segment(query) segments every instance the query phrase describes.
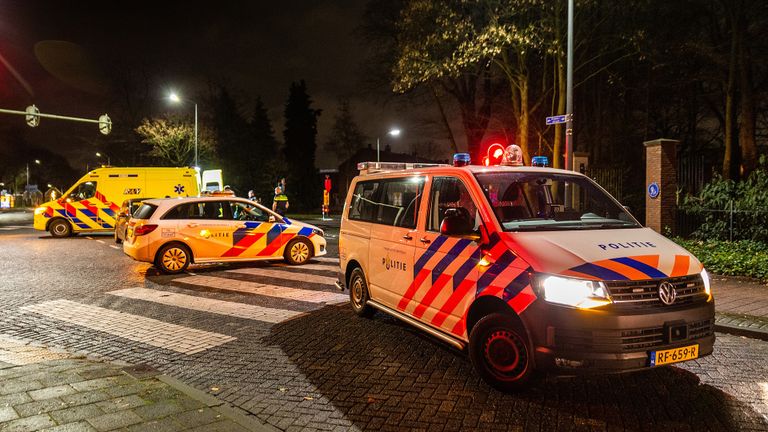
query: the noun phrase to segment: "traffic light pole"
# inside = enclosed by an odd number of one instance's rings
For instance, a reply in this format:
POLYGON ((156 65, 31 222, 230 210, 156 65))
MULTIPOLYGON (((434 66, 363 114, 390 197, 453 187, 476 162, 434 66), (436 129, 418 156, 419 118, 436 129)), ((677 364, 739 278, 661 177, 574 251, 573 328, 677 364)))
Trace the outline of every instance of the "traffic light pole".
POLYGON ((10 110, 6 109, 0 109, 0 113, 19 115, 23 115, 27 117, 27 124, 31 127, 35 127, 39 125, 39 118, 49 118, 62 120, 82 122, 99 124, 99 129, 102 134, 106 135, 111 132, 112 123, 110 118, 105 114, 98 119, 91 119, 83 118, 40 113, 34 105, 27 108, 27 111, 10 110))

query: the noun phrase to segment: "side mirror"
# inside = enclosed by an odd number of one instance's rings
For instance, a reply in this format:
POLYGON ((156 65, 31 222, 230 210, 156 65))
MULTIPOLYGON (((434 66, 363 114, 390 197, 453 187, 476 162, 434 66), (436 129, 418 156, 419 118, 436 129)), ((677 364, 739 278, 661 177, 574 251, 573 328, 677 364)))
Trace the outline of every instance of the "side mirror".
POLYGON ((440 230, 441 234, 451 236, 458 236, 476 241, 480 239, 480 235, 473 231, 473 225, 471 221, 465 217, 461 216, 457 209, 446 209, 446 215, 441 223, 440 230))

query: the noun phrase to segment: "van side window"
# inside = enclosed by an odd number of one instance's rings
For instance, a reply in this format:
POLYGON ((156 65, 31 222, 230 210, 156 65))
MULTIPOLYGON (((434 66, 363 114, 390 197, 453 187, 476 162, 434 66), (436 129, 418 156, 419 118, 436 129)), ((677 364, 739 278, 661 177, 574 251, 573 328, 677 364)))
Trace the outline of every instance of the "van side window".
POLYGON ((427 223, 427 230, 436 232, 440 232, 440 227, 448 209, 456 209, 461 217, 465 217, 470 225, 478 227, 478 215, 477 208, 464 184, 458 178, 448 177, 436 177, 433 181, 430 195, 429 210, 429 215, 427 223))
POLYGON ((423 178, 415 177, 408 177, 400 179, 383 181, 381 192, 374 217, 374 222, 382 224, 408 228, 415 228, 417 220, 417 212, 419 205, 420 198, 423 187, 423 178))
POLYGON ((96 190, 97 182, 93 181, 89 181, 80 184, 69 194, 67 198, 77 201, 91 198, 95 196, 96 190))
POLYGON ((370 181, 366 182, 360 182, 356 185, 353 197, 352 198, 348 218, 351 220, 367 221, 372 222, 374 213, 375 205, 373 201, 380 185, 379 181, 370 181))

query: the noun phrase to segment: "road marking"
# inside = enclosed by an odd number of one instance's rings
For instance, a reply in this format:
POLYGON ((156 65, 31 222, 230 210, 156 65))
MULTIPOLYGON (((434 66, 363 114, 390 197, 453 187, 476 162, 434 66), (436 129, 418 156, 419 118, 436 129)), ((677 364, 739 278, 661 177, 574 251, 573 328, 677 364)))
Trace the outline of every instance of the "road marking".
POLYGON ((312 257, 311 260, 323 262, 329 262, 333 263, 338 264, 339 260, 338 258, 330 257, 312 257))
POLYGON ((134 299, 147 301, 166 305, 212 313, 267 322, 275 324, 305 314, 303 312, 263 307, 259 306, 199 297, 176 293, 143 288, 132 288, 108 292, 109 294, 134 299))
POLYGON ((110 245, 111 248, 119 250, 122 250, 122 248, 116 245, 110 245))
POLYGON ((8 226, 4 226, 0 227, 0 230, 9 230, 28 229, 32 229, 33 227, 32 225, 24 226, 10 225, 6 225, 8 226))
POLYGON ((32 341, 24 340, 15 338, 5 335, 0 335, 0 362, 9 363, 15 365, 24 365, 46 361, 62 359, 71 357, 71 355, 65 352, 55 351, 39 346, 35 346, 32 341))
POLYGON ((292 272, 276 268, 242 268, 240 269, 226 270, 226 273, 234 273, 270 277, 283 280, 324 284, 333 285, 336 281, 338 277, 322 276, 304 273, 292 272))
POLYGON ((102 244, 105 244, 104 241, 100 240, 97 239, 96 242, 98 242, 102 244))
POLYGON ((298 269, 320 270, 338 273, 339 269, 338 265, 326 264, 310 264, 296 265, 292 265, 285 263, 276 263, 270 267, 284 267, 298 269))
POLYGON ((92 240, 94 239, 90 236, 89 236, 84 237, 90 240, 92 240))
POLYGON ((348 302, 349 298, 347 295, 331 292, 293 288, 218 277, 197 275, 193 276, 174 279, 175 282, 224 290, 254 294, 285 299, 314 303, 338 304, 348 302))
POLYGON ((51 318, 149 345, 186 354, 195 354, 237 339, 230 336, 191 328, 173 324, 149 318, 61 299, 19 308, 23 312, 31 312, 51 318))

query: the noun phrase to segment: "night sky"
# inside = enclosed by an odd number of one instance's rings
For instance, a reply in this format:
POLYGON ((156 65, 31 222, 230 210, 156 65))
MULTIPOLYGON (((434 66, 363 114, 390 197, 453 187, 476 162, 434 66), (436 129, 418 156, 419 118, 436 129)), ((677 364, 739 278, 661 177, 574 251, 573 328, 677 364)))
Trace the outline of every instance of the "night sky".
MULTIPOLYGON (((208 80, 223 82, 244 102, 247 111, 257 95, 261 96, 269 110, 277 138, 282 141, 283 108, 291 81, 305 79, 315 107, 323 110, 318 127, 318 168, 334 167, 334 158, 323 152, 322 147, 330 130, 339 97, 350 97, 356 119, 372 142, 392 125, 404 128, 403 138, 392 143, 395 150, 408 150, 412 140, 423 139, 416 123, 399 104, 384 101, 385 87, 373 92, 362 81, 361 68, 366 48, 354 32, 359 24, 366 2, 353 0, 226 2, 210 3, 141 1, 123 2, 117 8, 110 2, 0 0, 0 53, 18 72, 25 84, 19 83, 7 68, 0 64, 0 108, 21 110, 34 102, 42 112, 93 118, 110 110, 103 91, 112 83, 106 78, 110 60, 116 58, 149 73, 160 105, 166 103, 161 99, 172 88, 189 98, 205 90, 208 80)), ((23 133, 32 144, 47 147, 66 156, 77 169, 92 158, 91 134, 98 135, 95 125, 58 122, 42 119, 41 127, 23 133)), ((24 124, 21 117, 3 115, 0 121, 0 130, 11 123, 24 124)))

